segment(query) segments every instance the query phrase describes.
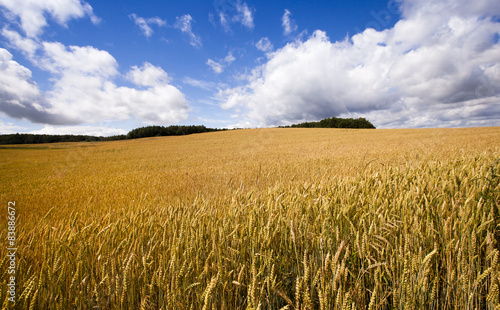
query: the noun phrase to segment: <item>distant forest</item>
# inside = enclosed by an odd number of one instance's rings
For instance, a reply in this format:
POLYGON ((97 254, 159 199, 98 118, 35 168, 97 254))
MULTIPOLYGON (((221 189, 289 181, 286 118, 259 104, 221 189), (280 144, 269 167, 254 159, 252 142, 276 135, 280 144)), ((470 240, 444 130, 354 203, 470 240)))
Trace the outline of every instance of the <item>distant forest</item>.
POLYGON ((202 125, 198 126, 191 125, 193 126, 170 126, 166 127, 160 126, 149 126, 133 129, 126 135, 119 135, 107 137, 100 137, 85 135, 58 135, 36 134, 12 134, 0 135, 0 144, 33 144, 44 143, 67 142, 85 142, 108 141, 143 138, 145 137, 166 136, 186 135, 190 134, 225 130, 227 129, 218 129, 208 128, 202 125))
MULTIPOLYGON (((36 134, 29 134, 21 133, 0 135, 0 145, 11 144, 34 144, 45 143, 68 142, 86 142, 109 141, 131 139, 160 136, 175 136, 217 131, 222 131, 228 129, 220 129, 208 128, 203 125, 179 126, 174 125, 169 127, 159 126, 147 126, 134 129, 127 133, 127 135, 119 135, 107 137, 101 137, 85 135, 58 135, 36 134)), ((346 119, 332 117, 316 122, 308 122, 281 127, 321 128, 376 128, 370 122, 363 118, 353 119, 352 118, 346 119)))
POLYGON ((339 118, 333 117, 331 118, 327 118, 317 122, 306 122, 298 124, 294 124, 289 126, 280 126, 283 128, 347 128, 368 129, 375 129, 375 126, 370 122, 364 118, 359 118, 355 119, 351 118, 339 118))
POLYGON ((85 135, 59 135, 37 134, 15 133, 17 134, 8 134, 0 135, 0 145, 5 144, 34 144, 45 143, 68 142, 86 142, 105 141, 122 140, 127 139, 125 135, 112 136, 108 137, 100 137, 85 135))
POLYGON ((189 126, 170 126, 166 127, 160 126, 150 126, 142 127, 135 129, 131 130, 126 136, 127 139, 133 139, 146 137, 163 136, 170 136, 187 135, 191 134, 209 132, 226 130, 228 129, 220 129, 208 128, 203 125, 193 125, 189 126))

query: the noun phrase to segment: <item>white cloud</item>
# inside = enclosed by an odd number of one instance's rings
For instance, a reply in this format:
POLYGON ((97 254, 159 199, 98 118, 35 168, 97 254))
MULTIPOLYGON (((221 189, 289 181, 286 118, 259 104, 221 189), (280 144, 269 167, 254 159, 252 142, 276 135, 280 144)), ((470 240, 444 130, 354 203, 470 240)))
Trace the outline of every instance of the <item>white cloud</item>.
POLYGON ((118 65, 115 59, 107 52, 91 47, 64 46, 60 43, 43 43, 44 55, 41 61, 41 67, 54 75, 54 88, 46 94, 49 101, 53 103, 55 111, 59 114, 68 116, 81 122, 96 122, 106 119, 126 119, 128 110, 126 106, 117 104, 114 95, 116 87, 112 80, 118 73, 117 69, 118 65))
POLYGON ((143 33, 146 37, 150 37, 153 33, 154 32, 152 28, 151 29, 151 25, 156 25, 160 27, 162 26, 166 26, 166 21, 158 17, 145 18, 137 16, 136 14, 132 14, 128 16, 133 20, 135 24, 139 26, 143 33))
POLYGON ((194 21, 190 14, 187 14, 180 17, 176 17, 176 20, 175 27, 179 29, 184 33, 188 35, 190 39, 190 44, 195 47, 201 47, 202 45, 201 38, 193 33, 191 23, 194 21))
MULTIPOLYGON (((247 77, 246 85, 220 89, 221 108, 237 110, 244 120, 260 126, 276 125, 335 116, 364 116, 372 119, 375 125, 384 127, 404 127, 437 126, 444 124, 451 126, 467 126, 483 124, 498 124, 500 117, 500 44, 496 38, 500 33, 500 23, 489 16, 487 7, 491 6, 491 13, 498 9, 498 5, 492 1, 481 1, 481 15, 473 16, 464 9, 457 7, 454 16, 444 12, 454 2, 450 0, 438 7, 414 6, 406 9, 406 19, 400 20, 393 28, 379 31, 370 28, 343 41, 331 42, 324 31, 316 31, 307 40, 290 43, 268 55, 268 62, 257 67, 247 77), (427 14, 410 11, 419 9, 427 14)), ((423 4, 431 6, 434 2, 422 0, 423 4)))
POLYGON ((225 68, 235 61, 236 58, 232 55, 232 52, 229 52, 227 56, 225 58, 218 60, 220 61, 215 61, 211 59, 208 59, 206 63, 215 73, 219 74, 223 72, 225 68))
POLYGON ((475 18, 485 16, 496 16, 500 15, 500 6, 496 0, 478 0, 474 1, 462 0, 453 0, 455 1, 447 0, 443 1, 423 0, 405 0, 400 2, 400 7, 404 17, 410 19, 422 15, 440 16, 445 19, 455 16, 468 17, 475 18))
POLYGON ((58 113, 80 121, 94 123, 109 119, 118 120, 124 120, 133 117, 142 118, 145 122, 175 123, 186 118, 189 108, 184 96, 177 88, 168 84, 171 80, 163 69, 146 63, 141 67, 132 67, 127 76, 134 84, 146 88, 142 90, 126 87, 117 87, 112 80, 118 75, 116 60, 109 53, 90 47, 78 47, 72 46, 68 48, 59 43, 44 43, 45 55, 44 68, 57 76, 53 90, 46 95, 58 113))
POLYGON ((105 137, 109 136, 122 135, 127 133, 127 131, 123 129, 116 128, 103 126, 61 126, 46 125, 42 129, 29 132, 32 134, 62 135, 82 135, 101 136, 105 137))
POLYGON ((229 65, 237 59, 232 55, 232 52, 229 52, 227 56, 223 59, 223 62, 227 65, 229 65))
MULTIPOLYGON (((238 23, 247 29, 251 30, 255 27, 253 14, 255 9, 250 8, 247 3, 240 0, 231 1, 223 0, 215 0, 214 5, 216 8, 216 14, 218 17, 221 25, 225 32, 232 32, 230 25, 232 23, 238 23)), ((210 18, 215 27, 215 20, 213 20, 212 13, 210 13, 210 18)))
POLYGON ((10 134, 23 132, 27 129, 24 127, 22 127, 15 124, 11 122, 7 122, 7 123, 1 120, 0 121, 0 134, 10 134))
POLYGON ((221 12, 220 11, 219 16, 220 22, 222 26, 226 32, 229 32, 230 30, 229 22, 225 13, 221 12))
POLYGON ((240 3, 242 2, 238 2, 236 5, 236 9, 237 13, 233 18, 234 21, 239 22, 245 27, 249 29, 253 29, 254 27, 253 16, 252 12, 248 6, 246 2, 240 3))
POLYGON ((256 48, 261 51, 264 52, 268 52, 272 50, 273 48, 273 46, 269 39, 266 37, 262 37, 256 44, 256 48))
MULTIPOLYGON (((99 21, 92 13, 92 8, 86 2, 79 0, 53 0, 37 1, 33 0, 19 1, 0 0, 0 4, 9 9, 2 11, 16 24, 15 17, 20 17, 22 27, 28 36, 21 35, 5 26, 0 33, 8 40, 10 46, 21 51, 32 64, 50 74, 51 89, 43 93, 31 78, 31 71, 13 60, 12 54, 5 49, 0 49, 0 111, 13 118, 24 118, 36 123, 55 125, 96 124, 106 121, 128 120, 133 117, 146 123, 165 124, 177 123, 187 118, 190 107, 182 92, 170 84, 171 79, 163 69, 146 62, 142 67, 133 66, 125 76, 137 87, 121 87, 115 84, 115 79, 121 76, 116 59, 106 51, 90 46, 66 46, 58 42, 45 42, 36 37, 41 33, 46 23, 45 16, 50 16, 63 25, 70 19, 89 15, 94 23, 99 21), (26 23, 26 17, 32 17, 36 19, 26 23)), ((184 16, 179 27, 182 31, 192 33, 190 29, 191 16, 184 16)), ((165 25, 163 21, 156 18, 143 20, 147 24, 165 25)), ((135 20, 140 17, 131 15, 135 20)))
POLYGON ((26 38, 21 36, 18 32, 11 30, 6 26, 2 30, 2 35, 7 38, 11 46, 12 46, 16 49, 21 51, 27 58, 33 60, 36 52, 39 47, 38 42, 30 38, 26 38))
POLYGON ((200 88, 206 90, 214 90, 216 87, 216 83, 208 81, 199 80, 188 77, 183 78, 183 82, 191 86, 200 88))
POLYGON ((0 111, 13 118, 25 118, 36 123, 43 123, 48 122, 52 123, 67 122, 71 122, 63 117, 59 118, 51 112, 51 106, 45 99, 42 93, 36 84, 31 79, 32 74, 30 70, 13 60, 12 54, 7 50, 0 48, 0 111))
POLYGON ((286 8, 284 14, 282 17, 282 23, 283 31, 284 35, 288 35, 293 32, 297 30, 298 28, 295 22, 295 21, 290 18, 291 14, 291 12, 287 9, 286 8))
POLYGON ((129 115, 141 118, 147 122, 152 124, 165 123, 176 123, 182 120, 187 119, 190 108, 182 92, 174 86, 167 84, 172 80, 162 68, 153 66, 149 63, 145 63, 139 68, 134 65, 127 75, 137 86, 149 86, 149 88, 142 90, 132 89, 134 88, 119 87, 116 92, 116 101, 129 107, 129 115))
POLYGON ((168 124, 177 123, 188 118, 189 106, 184 96, 180 90, 168 84, 151 87, 145 90, 138 90, 133 88, 121 87, 117 88, 115 95, 116 104, 120 104, 127 107, 128 118, 135 117, 141 119, 147 123, 152 124, 168 124))
POLYGON ((224 68, 223 64, 222 64, 211 59, 208 59, 206 63, 215 73, 219 74, 223 72, 224 68))
POLYGON ((136 67, 138 66, 133 66, 131 72, 130 70, 127 76, 135 85, 142 86, 156 86, 164 84, 168 84, 171 80, 171 79, 168 75, 162 68, 153 66, 152 64, 145 62, 142 68, 136 67))
POLYGON ((64 75, 71 75, 75 74, 93 76, 105 78, 113 76, 119 72, 117 70, 118 64, 112 55, 105 51, 89 46, 82 47, 78 46, 71 46, 67 47, 58 42, 42 42, 43 48, 44 56, 40 62, 43 69, 53 73, 64 75))
POLYGON ((31 71, 12 60, 12 56, 6 49, 0 49, 0 110, 11 117, 28 119, 33 122, 58 125, 88 123, 97 123, 108 120, 126 120, 134 117, 142 120, 146 123, 165 124, 176 123, 187 118, 189 110, 189 105, 181 91, 168 83, 172 80, 164 70, 149 63, 144 63, 142 67, 133 66, 126 76, 129 80, 140 88, 119 87, 113 81, 119 75, 117 61, 107 52, 91 47, 66 46, 56 42, 42 42, 41 55, 34 63, 42 69, 51 73, 53 85, 51 90, 43 93, 31 79, 31 71))
POLYGON ((80 0, 25 0, 21 1, 17 0, 0 0, 0 4, 9 10, 4 12, 7 17, 12 20, 19 18, 21 27, 28 37, 36 37, 43 33, 43 29, 47 26, 47 17, 50 17, 61 25, 65 26, 70 19, 77 18, 81 18, 85 16, 89 16, 92 22, 96 25, 100 21, 98 17, 94 15, 92 7, 87 2, 80 0))

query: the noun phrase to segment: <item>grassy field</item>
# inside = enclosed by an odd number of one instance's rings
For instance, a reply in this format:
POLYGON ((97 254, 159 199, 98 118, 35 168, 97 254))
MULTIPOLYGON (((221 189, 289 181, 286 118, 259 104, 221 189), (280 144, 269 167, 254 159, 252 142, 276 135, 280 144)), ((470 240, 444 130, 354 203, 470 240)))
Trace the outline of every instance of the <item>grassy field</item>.
POLYGON ((0 218, 1 240, 7 240, 8 201, 16 202, 16 287, 15 304, 8 300, 7 285, 9 280, 7 242, 0 246, 0 300, 5 308, 28 309, 483 309, 500 309, 500 229, 500 127, 487 128, 388 130, 307 129, 289 128, 238 130, 172 137, 162 137, 125 141, 6 146, 0 147, 0 198, 4 211, 0 218))

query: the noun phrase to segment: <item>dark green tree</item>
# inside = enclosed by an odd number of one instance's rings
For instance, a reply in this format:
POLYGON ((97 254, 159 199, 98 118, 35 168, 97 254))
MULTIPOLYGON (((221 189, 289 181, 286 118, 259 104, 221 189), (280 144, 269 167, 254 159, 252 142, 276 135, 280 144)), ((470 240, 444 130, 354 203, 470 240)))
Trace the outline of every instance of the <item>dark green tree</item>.
POLYGON ((285 126, 283 127, 306 128, 348 128, 369 129, 375 129, 375 126, 370 122, 364 118, 359 118, 355 119, 351 118, 339 118, 333 117, 331 118, 327 118, 317 122, 307 122, 296 124, 289 126, 285 126))

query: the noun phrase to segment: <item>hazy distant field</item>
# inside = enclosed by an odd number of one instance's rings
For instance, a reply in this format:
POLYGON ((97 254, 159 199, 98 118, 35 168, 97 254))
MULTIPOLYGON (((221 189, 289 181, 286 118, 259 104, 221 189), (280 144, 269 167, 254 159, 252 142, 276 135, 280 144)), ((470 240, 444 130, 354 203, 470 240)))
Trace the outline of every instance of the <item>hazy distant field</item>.
MULTIPOLYGON (((0 216, 2 240, 7 238, 7 202, 16 202, 16 308, 21 309, 93 309, 281 309, 490 309, 499 307, 500 266, 498 261, 500 246, 500 127, 488 128, 395 130, 300 129, 252 129, 112 142, 6 146, 0 148, 0 196, 4 211, 0 216)), ((1 244, 0 251, 2 288, 0 298, 7 306, 8 263, 6 244, 1 244)))

